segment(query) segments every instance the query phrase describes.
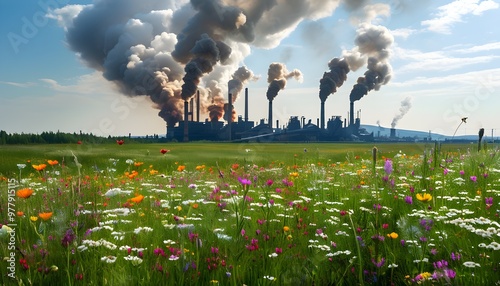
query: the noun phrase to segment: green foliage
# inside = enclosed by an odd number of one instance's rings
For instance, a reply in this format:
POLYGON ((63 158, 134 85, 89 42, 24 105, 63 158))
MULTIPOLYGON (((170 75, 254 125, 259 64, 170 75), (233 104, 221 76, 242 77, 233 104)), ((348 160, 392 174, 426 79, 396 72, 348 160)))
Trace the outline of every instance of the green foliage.
POLYGON ((445 145, 439 146, 386 144, 377 146, 376 162, 373 156, 373 144, 208 144, 204 143, 134 144, 126 142, 122 145, 115 144, 7 145, 0 149, 2 179, 0 202, 4 220, 0 222, 7 226, 10 212, 15 212, 15 229, 4 227, 0 230, 0 256, 5 257, 15 256, 15 279, 3 274, 2 283, 49 285, 393 285, 493 285, 500 282, 499 206, 500 190, 499 159, 494 145, 480 152, 466 150, 469 146, 445 145), (23 188, 33 189, 34 193, 28 198, 13 196, 13 192, 23 188), (46 222, 39 216, 42 212, 53 214, 46 222), (37 171, 31 165, 48 164, 43 170, 37 171), (9 248, 11 233, 16 247, 12 252, 9 248), (51 166, 47 160, 59 160, 51 166), (170 149, 165 155, 160 149, 170 149))

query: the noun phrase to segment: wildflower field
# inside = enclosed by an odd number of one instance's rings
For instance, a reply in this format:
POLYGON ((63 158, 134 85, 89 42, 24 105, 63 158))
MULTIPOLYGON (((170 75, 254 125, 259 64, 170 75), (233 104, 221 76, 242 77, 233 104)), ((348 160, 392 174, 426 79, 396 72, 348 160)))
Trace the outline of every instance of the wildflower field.
POLYGON ((87 145, 41 145, 0 147, 0 224, 0 245, 2 284, 7 285, 411 285, 500 285, 500 157, 496 145, 483 146, 480 151, 475 145, 435 144, 321 144, 193 144, 129 144, 125 141, 120 144, 87 145))

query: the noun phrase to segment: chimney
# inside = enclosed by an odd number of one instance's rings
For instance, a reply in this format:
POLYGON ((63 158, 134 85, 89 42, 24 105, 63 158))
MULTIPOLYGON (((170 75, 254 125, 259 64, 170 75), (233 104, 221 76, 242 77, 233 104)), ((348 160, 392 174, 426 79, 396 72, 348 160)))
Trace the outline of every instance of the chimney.
POLYGON ((189 140, 188 126, 189 120, 188 115, 189 117, 189 102, 186 100, 185 99, 184 106, 184 135, 183 142, 188 142, 189 140))
POLYGON ((271 129, 273 128, 272 123, 273 123, 272 112, 272 100, 269 100, 269 111, 268 120, 268 124, 271 129))
POLYGON ((279 129, 279 120, 276 120, 276 129, 279 129))
POLYGON ((245 100, 244 104, 245 102, 244 113, 244 119, 245 123, 248 123, 248 88, 245 88, 245 100))
POLYGON ((321 124, 320 128, 323 129, 325 128, 325 112, 324 108, 325 106, 325 102, 323 101, 321 101, 321 105, 320 114, 321 124))
POLYGON ((396 129, 395 128, 391 128, 390 131, 390 136, 391 138, 395 138, 396 136, 396 129))
POLYGON ((190 121, 194 121, 194 102, 195 98, 193 96, 190 101, 190 113, 189 111, 190 117, 190 121))
POLYGON ((196 99, 196 114, 197 120, 195 121, 200 122, 200 92, 198 89, 196 99))
POLYGON ((350 115, 349 113, 350 117, 349 126, 353 126, 354 124, 354 103, 352 100, 350 103, 350 115))
POLYGON ((232 113, 233 109, 232 100, 232 93, 229 93, 228 96, 228 111, 227 109, 228 115, 228 131, 229 135, 228 136, 228 140, 231 141, 232 139, 232 113))

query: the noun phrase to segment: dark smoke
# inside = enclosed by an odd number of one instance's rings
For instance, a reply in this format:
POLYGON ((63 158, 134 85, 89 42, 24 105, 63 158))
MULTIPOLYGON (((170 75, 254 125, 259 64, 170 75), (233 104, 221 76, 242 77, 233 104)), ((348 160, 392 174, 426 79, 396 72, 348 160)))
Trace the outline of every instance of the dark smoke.
MULTIPOLYGON (((204 94, 202 106, 212 105, 202 87, 209 85, 209 81, 228 82, 230 75, 229 70, 234 70, 250 52, 248 42, 254 46, 270 48, 277 46, 299 23, 306 19, 315 20, 332 15, 341 0, 323 1, 314 0, 288 1, 266 0, 243 1, 239 0, 193 0, 189 1, 159 0, 96 0, 90 5, 69 5, 49 12, 49 17, 57 20, 65 28, 67 44, 87 66, 101 72, 106 79, 115 83, 123 94, 130 96, 149 96, 159 110, 159 114, 169 125, 173 125, 181 119, 183 101, 192 97, 198 88, 204 94)), ((284 86, 281 82, 275 84, 279 87, 284 86)))
POLYGON ((292 72, 288 72, 288 71, 285 65, 281 63, 273 63, 269 65, 268 73, 268 77, 267 82, 268 80, 269 86, 266 95, 268 100, 272 101, 277 95, 279 91, 285 88, 288 79, 292 77, 299 81, 303 80, 302 79, 302 73, 298 69, 294 69, 292 72))
POLYGON ((324 73, 323 77, 320 81, 320 88, 319 95, 321 102, 325 102, 328 96, 336 92, 337 88, 341 87, 347 78, 347 74, 349 73, 349 67, 345 59, 333 58, 328 64, 330 71, 324 73))
POLYGON ((355 40, 356 47, 350 51, 344 52, 346 60, 352 70, 356 70, 366 63, 368 68, 363 77, 358 78, 357 83, 354 85, 350 95, 350 101, 353 102, 360 99, 370 91, 374 89, 379 90, 381 86, 386 84, 390 81, 392 69, 388 61, 390 53, 389 49, 394 40, 388 29, 382 26, 377 26, 365 23, 361 25, 357 32, 355 40))
POLYGON ((404 116, 409 111, 412 106, 411 101, 411 97, 406 97, 401 103, 400 110, 399 108, 399 112, 393 119, 391 125, 392 128, 395 128, 397 124, 404 116))
POLYGON ((207 34, 202 34, 200 40, 198 40, 190 52, 194 56, 185 68, 185 75, 183 78, 184 83, 182 86, 182 99, 187 100, 191 98, 196 93, 201 77, 205 74, 210 73, 218 62, 224 63, 228 59, 231 52, 231 48, 222 42, 217 42, 210 38, 207 34))

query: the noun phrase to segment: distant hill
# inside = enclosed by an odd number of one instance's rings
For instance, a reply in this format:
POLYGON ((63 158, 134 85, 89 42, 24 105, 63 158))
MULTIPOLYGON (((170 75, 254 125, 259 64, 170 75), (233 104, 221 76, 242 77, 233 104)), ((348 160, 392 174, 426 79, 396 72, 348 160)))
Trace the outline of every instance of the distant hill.
MULTIPOLYGON (((421 131, 401 129, 396 128, 396 137, 401 138, 409 137, 414 138, 418 140, 425 140, 425 139, 429 140, 429 135, 431 141, 440 141, 449 140, 453 138, 450 136, 440 134, 432 133, 421 131)), ((390 130, 391 128, 379 126, 369 125, 365 125, 361 124, 359 128, 363 128, 369 133, 373 132, 374 138, 381 137, 390 137, 390 130)), ((457 135, 452 139, 457 140, 475 141, 478 139, 478 135, 461 135, 459 136, 457 135)))

